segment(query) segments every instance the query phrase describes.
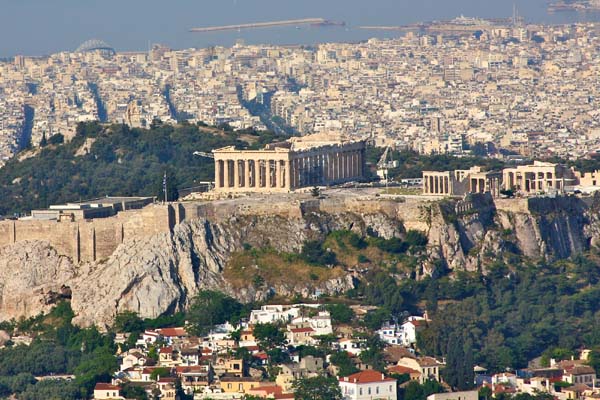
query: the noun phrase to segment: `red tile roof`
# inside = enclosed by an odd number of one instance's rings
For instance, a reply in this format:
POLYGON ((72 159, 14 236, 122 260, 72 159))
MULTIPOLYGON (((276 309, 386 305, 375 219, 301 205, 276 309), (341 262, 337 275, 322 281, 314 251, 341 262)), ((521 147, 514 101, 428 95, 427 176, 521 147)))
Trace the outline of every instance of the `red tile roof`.
POLYGON ((389 381, 397 381, 392 378, 386 378, 385 375, 377 371, 371 370, 365 370, 367 371, 362 371, 343 378, 340 378, 340 382, 346 382, 357 383, 361 384, 366 383, 380 382, 389 381))
POLYGON ((106 383, 97 383, 95 386, 94 390, 107 390, 120 391, 122 387, 114 385, 106 383))
POLYGON ((295 395, 292 393, 284 393, 280 394, 275 394, 274 399, 282 400, 285 399, 295 399, 295 395))
POLYGON ((282 393, 283 390, 282 387, 275 385, 271 385, 273 386, 260 386, 253 388, 247 390, 250 391, 254 391, 263 392, 267 394, 271 394, 282 393))
POLYGON ((496 384, 498 385, 495 385, 494 393, 498 394, 499 393, 516 393, 516 389, 510 386, 506 386, 501 384, 496 384))
POLYGON ((268 357, 266 353, 256 353, 258 354, 254 354, 253 357, 263 360, 266 360, 268 357))
POLYGON ((293 333, 295 333, 314 332, 314 329, 309 327, 305 328, 295 328, 289 330, 293 333))
POLYGON ((175 327, 173 328, 167 328, 157 329, 157 330, 162 336, 169 337, 187 336, 187 333, 184 327, 175 327))
POLYGON ((176 372, 177 374, 186 373, 203 372, 207 372, 207 367, 205 366, 199 365, 197 366, 178 366, 174 368, 176 368, 176 372))
POLYGON ((396 365, 397 366, 391 366, 387 368, 387 369, 389 373, 402 374, 420 374, 420 372, 416 370, 404 366, 400 366, 396 365))
POLYGON ((154 371, 153 370, 157 368, 158 367, 152 367, 150 368, 143 368, 142 373, 143 374, 150 374, 154 371))
POLYGON ((160 354, 172 354, 173 352, 173 348, 171 347, 162 347, 159 351, 160 354))

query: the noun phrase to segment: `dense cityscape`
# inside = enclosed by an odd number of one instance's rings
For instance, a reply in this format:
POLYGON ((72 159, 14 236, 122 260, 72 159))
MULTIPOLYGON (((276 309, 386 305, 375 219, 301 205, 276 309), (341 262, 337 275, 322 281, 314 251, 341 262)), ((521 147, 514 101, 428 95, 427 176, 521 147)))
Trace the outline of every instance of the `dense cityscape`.
MULTIPOLYGON (((487 143, 532 157, 582 157, 598 148, 599 129, 596 103, 598 96, 597 67, 598 27, 594 24, 562 26, 498 26, 487 23, 488 28, 473 35, 409 34, 394 40, 373 40, 357 44, 323 44, 313 47, 245 46, 241 44, 231 48, 173 50, 157 45, 147 52, 114 54, 107 44, 92 40, 73 53, 66 52, 38 58, 17 56, 14 61, 0 64, 0 89, 2 93, 1 157, 6 160, 17 151, 24 135, 30 135, 33 146, 57 133, 70 138, 79 122, 97 120, 127 124, 133 127, 148 127, 155 118, 167 123, 182 120, 217 126, 226 123, 236 129, 265 129, 264 123, 245 106, 249 102, 267 105, 277 121, 302 133, 337 131, 424 153, 460 153, 467 143, 487 143), (31 114, 31 127, 25 122, 27 109, 31 114)), ((482 25, 487 22, 460 18, 453 23, 482 25)))

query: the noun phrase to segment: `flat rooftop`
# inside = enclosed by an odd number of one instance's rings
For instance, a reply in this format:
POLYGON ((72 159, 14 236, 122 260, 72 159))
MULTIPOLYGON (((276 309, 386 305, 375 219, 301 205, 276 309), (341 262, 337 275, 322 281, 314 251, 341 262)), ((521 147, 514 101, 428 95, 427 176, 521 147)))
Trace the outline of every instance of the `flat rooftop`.
POLYGON ((126 202, 145 201, 154 199, 151 197, 118 197, 106 196, 108 197, 103 197, 95 199, 88 200, 81 202, 70 202, 66 204, 80 205, 103 204, 116 204, 126 202))

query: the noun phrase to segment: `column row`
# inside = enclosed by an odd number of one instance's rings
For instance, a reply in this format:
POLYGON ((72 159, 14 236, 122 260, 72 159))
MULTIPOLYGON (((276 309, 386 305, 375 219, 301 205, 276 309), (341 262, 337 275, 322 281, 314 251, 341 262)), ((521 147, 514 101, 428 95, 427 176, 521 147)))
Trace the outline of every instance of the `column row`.
POLYGON ((451 191, 450 180, 448 176, 432 175, 425 175, 423 181, 423 194, 440 195, 450 195, 451 191))
POLYGON ((243 189, 285 189, 289 190, 291 186, 290 179, 290 162, 285 160, 254 159, 238 160, 226 160, 215 159, 215 188, 236 190, 243 189))
POLYGON ((291 187, 295 188, 313 185, 324 185, 347 180, 361 178, 363 174, 364 153, 360 150, 354 151, 336 152, 316 154, 298 155, 292 159, 291 187))

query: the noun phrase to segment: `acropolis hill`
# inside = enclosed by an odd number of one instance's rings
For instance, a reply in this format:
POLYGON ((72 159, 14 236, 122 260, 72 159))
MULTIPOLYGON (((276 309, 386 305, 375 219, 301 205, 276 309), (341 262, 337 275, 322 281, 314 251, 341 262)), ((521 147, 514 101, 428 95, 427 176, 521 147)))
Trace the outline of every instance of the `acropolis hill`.
POLYGON ((462 199, 443 199, 439 197, 387 195, 380 189, 324 189, 319 197, 313 197, 311 193, 255 194, 223 199, 187 201, 167 204, 150 204, 140 209, 120 211, 115 216, 87 220, 33 221, 1 221, 0 229, 0 318, 5 319, 36 315, 50 309, 59 298, 70 298, 78 324, 107 326, 119 311, 132 310, 147 318, 182 309, 200 288, 216 288, 245 301, 261 300, 274 293, 285 296, 340 293, 352 288, 366 266, 359 269, 349 265, 330 270, 312 266, 320 274, 317 280, 294 278, 290 281, 282 270, 280 279, 257 287, 251 283, 256 266, 247 265, 246 279, 234 285, 227 279, 230 260, 248 247, 255 249, 268 248, 275 252, 298 253, 308 240, 321 240, 334 231, 350 230, 362 236, 376 235, 382 238, 405 238, 406 232, 411 229, 425 232, 428 241, 425 256, 413 272, 417 279, 436 273, 438 267, 456 270, 484 270, 494 260, 516 252, 530 259, 551 259, 564 258, 597 245, 600 238, 599 204, 592 196, 586 199, 571 197, 516 199, 494 199, 487 195, 472 195, 462 199))

